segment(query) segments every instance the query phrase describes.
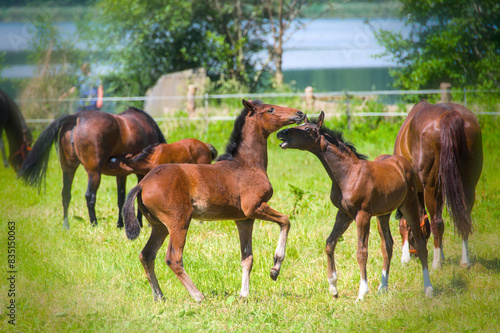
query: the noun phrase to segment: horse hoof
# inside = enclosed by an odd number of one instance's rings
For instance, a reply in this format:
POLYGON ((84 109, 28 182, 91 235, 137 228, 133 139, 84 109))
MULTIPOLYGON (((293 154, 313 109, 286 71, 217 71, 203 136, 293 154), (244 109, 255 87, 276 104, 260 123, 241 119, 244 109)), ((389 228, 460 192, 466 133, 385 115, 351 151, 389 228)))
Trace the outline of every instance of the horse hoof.
POLYGON ((279 271, 273 268, 274 269, 271 269, 270 275, 273 280, 276 281, 279 274, 279 271))
POLYGON ((426 287, 425 290, 425 295, 430 298, 433 297, 433 293, 434 294, 432 286, 428 287, 426 287))

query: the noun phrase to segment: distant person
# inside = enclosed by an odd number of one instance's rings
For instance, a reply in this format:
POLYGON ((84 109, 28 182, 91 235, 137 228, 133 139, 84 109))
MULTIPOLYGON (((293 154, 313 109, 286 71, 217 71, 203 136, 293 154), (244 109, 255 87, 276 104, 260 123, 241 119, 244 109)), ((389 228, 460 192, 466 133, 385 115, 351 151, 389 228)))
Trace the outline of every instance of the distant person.
POLYGON ((73 94, 77 89, 80 97, 80 99, 78 106, 79 110, 100 110, 103 104, 103 88, 102 84, 100 80, 97 76, 92 75, 89 63, 83 63, 81 69, 82 75, 79 76, 76 86, 71 87, 69 90, 59 97, 59 101, 63 99, 68 95, 73 94))

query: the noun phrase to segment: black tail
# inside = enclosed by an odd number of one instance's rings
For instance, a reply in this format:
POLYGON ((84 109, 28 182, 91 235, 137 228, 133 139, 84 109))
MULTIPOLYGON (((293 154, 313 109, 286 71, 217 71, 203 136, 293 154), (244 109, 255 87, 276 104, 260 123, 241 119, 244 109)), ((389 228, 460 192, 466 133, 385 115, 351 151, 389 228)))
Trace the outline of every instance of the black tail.
POLYGON ((218 153, 214 146, 208 143, 206 143, 206 146, 210 149, 212 157, 212 161, 213 160, 217 157, 218 153))
POLYGON ((458 232, 462 236, 466 236, 470 234, 472 230, 472 222, 467 205, 462 182, 463 166, 463 161, 467 153, 467 143, 465 135, 464 121, 457 112, 451 111, 444 115, 440 122, 441 128, 440 141, 441 139, 441 146, 439 172, 438 180, 441 185, 442 192, 451 217, 458 232))
POLYGON ((124 220, 125 228, 127 237, 131 240, 135 239, 139 236, 141 229, 139 222, 135 214, 134 203, 135 200, 142 190, 141 184, 137 184, 128 194, 122 209, 122 216, 124 220))
POLYGON ((52 144, 57 140, 59 133, 59 129, 64 125, 69 124, 76 125, 76 121, 79 115, 75 114, 76 115, 66 115, 61 117, 53 122, 41 133, 21 167, 18 173, 18 177, 20 177, 30 186, 40 189, 43 180, 45 181, 46 172, 49 160, 52 144))

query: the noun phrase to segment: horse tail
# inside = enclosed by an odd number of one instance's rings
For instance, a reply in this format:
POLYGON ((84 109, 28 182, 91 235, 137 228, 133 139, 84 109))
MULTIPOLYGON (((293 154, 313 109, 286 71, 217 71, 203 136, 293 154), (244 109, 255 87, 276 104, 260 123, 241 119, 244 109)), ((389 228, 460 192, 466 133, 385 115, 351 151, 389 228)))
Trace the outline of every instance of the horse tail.
POLYGON ((443 198, 446 202, 450 215, 459 234, 463 237, 469 235, 472 230, 472 222, 467 205, 461 176, 464 172, 463 167, 463 160, 467 153, 467 143, 465 135, 465 128, 464 121, 456 111, 445 112, 440 122, 440 138, 441 144, 440 161, 438 177, 442 192, 443 198))
POLYGON ((18 177, 20 177, 30 186, 40 189, 42 183, 45 179, 52 145, 58 138, 60 128, 65 125, 70 124, 75 126, 78 115, 74 114, 75 115, 66 115, 59 118, 53 122, 41 133, 21 167, 18 173, 18 177))
POLYGON ((122 209, 122 216, 124 220, 125 228, 127 237, 131 240, 135 239, 140 235, 141 227, 135 213, 134 202, 137 196, 141 193, 142 189, 142 185, 138 184, 128 193, 127 197, 122 209))
POLYGON ((209 149, 211 152, 212 160, 213 160, 217 157, 218 153, 214 146, 208 143, 206 143, 206 145, 209 149))

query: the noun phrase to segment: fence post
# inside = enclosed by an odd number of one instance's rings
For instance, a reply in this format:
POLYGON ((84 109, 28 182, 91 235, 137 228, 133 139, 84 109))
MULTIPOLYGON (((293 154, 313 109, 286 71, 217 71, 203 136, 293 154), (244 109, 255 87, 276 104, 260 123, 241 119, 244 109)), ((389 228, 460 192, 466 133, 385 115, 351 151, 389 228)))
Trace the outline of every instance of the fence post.
POLYGON ((187 105, 187 110, 190 115, 194 114, 195 110, 195 96, 197 88, 196 85, 191 84, 191 85, 188 86, 187 105))
POLYGON ((348 91, 346 89, 345 93, 346 103, 346 107, 347 125, 347 129, 350 130, 350 104, 348 91))
POLYGON ((208 133, 208 126, 209 122, 208 115, 208 95, 209 94, 205 93, 204 98, 204 111, 205 129, 205 133, 208 133))
POLYGON ((312 108, 314 104, 314 96, 313 94, 314 90, 312 86, 307 86, 305 89, 305 93, 306 103, 307 107, 312 108))
POLYGON ((440 85, 441 94, 441 98, 440 102, 443 103, 449 103, 451 100, 451 96, 450 91, 451 85, 450 83, 442 82, 440 85))

